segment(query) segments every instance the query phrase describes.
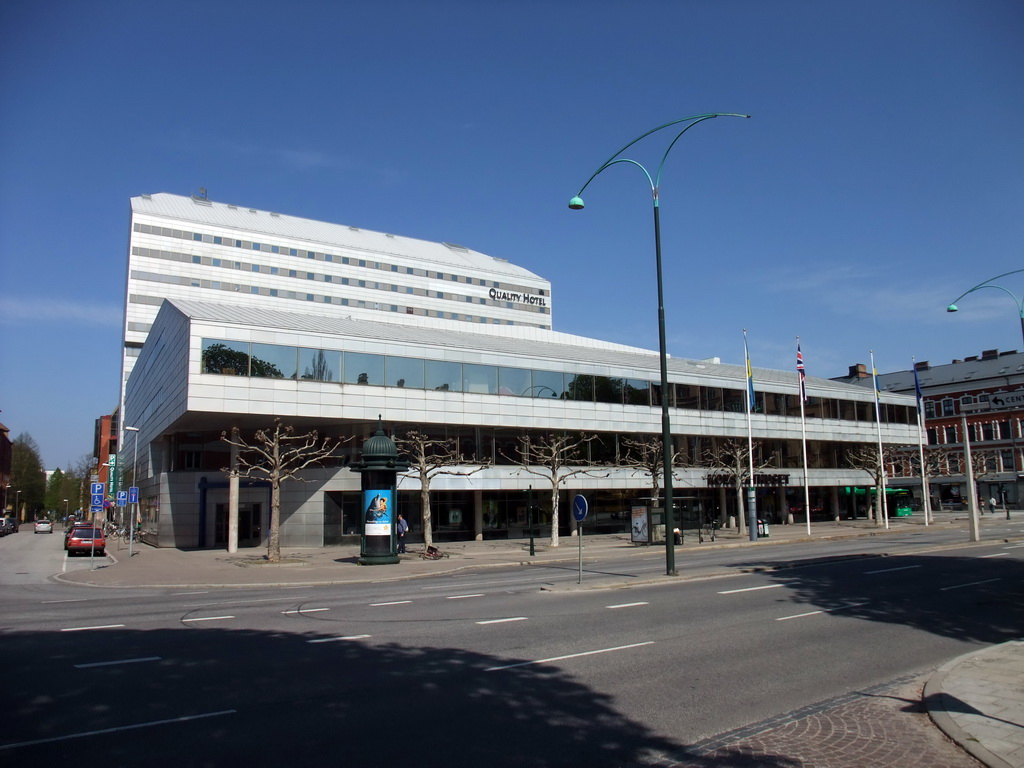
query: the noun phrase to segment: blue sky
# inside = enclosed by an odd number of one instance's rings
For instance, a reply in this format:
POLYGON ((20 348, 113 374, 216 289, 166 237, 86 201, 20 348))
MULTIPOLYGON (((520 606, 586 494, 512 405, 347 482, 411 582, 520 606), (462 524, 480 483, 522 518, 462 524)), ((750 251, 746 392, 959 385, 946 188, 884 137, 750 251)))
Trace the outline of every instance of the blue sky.
MULTIPOLYGON (((587 188, 585 211, 569 211, 567 201, 602 163, 630 140, 670 120, 707 112, 750 112, 751 120, 719 119, 699 124, 674 146, 662 174, 661 207, 668 345, 671 355, 742 362, 742 329, 747 328, 753 366, 792 369, 799 334, 809 375, 836 377, 874 352, 879 371, 907 369, 912 358, 944 363, 992 348, 1023 349, 1015 300, 1024 297, 1024 272, 999 281, 1009 291, 981 290, 961 300, 958 315, 944 312, 951 299, 986 279, 1024 267, 1024 87, 1024 6, 1017 0, 667 1, 263 2, 8 0, 0 6, 0 416, 13 435, 32 434, 49 469, 91 453, 94 419, 116 406, 129 198, 144 193, 192 194, 202 187, 217 201, 466 246, 512 261, 552 280, 555 329, 656 349, 657 323, 651 196, 641 171, 623 164, 605 171, 587 188)), ((673 135, 655 134, 626 154, 654 169, 673 135)))

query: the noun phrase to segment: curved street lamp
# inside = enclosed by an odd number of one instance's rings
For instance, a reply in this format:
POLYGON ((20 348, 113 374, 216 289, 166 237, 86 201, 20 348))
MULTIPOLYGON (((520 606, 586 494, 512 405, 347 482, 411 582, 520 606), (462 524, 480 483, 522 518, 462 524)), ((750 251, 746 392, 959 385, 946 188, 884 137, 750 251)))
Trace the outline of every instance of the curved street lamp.
POLYGON ((672 465, 673 456, 669 409, 669 400, 661 247, 659 201, 660 177, 669 152, 686 131, 700 122, 722 116, 749 118, 751 115, 732 113, 710 113, 683 118, 664 124, 645 133, 628 143, 597 169, 568 204, 570 209, 583 210, 584 204, 581 195, 594 178, 613 165, 625 163, 638 167, 645 175, 650 185, 653 199, 657 286, 662 417, 663 478, 665 506, 666 575, 676 575, 674 551, 674 523, 672 465), (672 140, 663 154, 654 178, 640 162, 619 156, 626 150, 644 138, 665 128, 684 124, 684 126, 672 140))
POLYGON ((1024 272, 1024 268, 1005 273, 986 280, 966 291, 955 299, 947 308, 946 312, 953 313, 959 309, 955 303, 972 292, 985 288, 992 288, 1000 290, 1008 294, 1013 300, 1017 307, 1020 320, 1022 337, 1022 343, 1024 343, 1024 296, 1020 299, 1007 289, 1002 286, 995 284, 994 281, 1006 276, 1019 273, 1024 272))

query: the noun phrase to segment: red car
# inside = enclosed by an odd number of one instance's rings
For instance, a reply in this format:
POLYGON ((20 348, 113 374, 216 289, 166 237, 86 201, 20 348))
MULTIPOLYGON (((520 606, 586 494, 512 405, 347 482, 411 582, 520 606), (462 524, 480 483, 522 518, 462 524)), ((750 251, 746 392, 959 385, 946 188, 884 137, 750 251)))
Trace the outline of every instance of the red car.
POLYGON ((101 528, 97 527, 77 527, 71 531, 66 546, 69 556, 77 552, 89 554, 93 552, 97 555, 103 555, 105 550, 105 537, 101 528))

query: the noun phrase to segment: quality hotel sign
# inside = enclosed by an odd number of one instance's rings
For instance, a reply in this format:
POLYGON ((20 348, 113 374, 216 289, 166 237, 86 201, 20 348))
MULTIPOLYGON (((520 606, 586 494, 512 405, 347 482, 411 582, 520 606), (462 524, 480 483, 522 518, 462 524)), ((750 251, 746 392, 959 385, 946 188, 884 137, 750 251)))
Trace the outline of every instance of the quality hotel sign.
POLYGON ((537 306, 547 306, 545 298, 524 293, 504 291, 492 288, 489 292, 489 296, 492 300, 514 302, 537 306))

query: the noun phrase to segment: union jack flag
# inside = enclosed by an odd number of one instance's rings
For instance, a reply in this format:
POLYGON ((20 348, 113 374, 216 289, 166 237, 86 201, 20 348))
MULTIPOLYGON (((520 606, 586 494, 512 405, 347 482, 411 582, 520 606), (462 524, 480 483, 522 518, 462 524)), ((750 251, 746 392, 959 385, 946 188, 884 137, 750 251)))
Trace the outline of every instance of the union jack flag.
POLYGON ((796 368, 799 378, 799 388, 800 396, 805 403, 807 399, 805 384, 805 367, 803 359, 799 339, 796 360, 796 368))

